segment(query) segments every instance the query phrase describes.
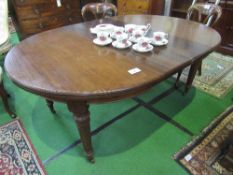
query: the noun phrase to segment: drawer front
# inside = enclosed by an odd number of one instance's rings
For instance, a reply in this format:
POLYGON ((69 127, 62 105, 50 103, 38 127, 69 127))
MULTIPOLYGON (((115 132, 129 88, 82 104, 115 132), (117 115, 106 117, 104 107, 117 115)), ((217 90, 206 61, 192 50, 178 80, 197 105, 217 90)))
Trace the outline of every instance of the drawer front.
MULTIPOLYGON (((29 6, 37 4, 41 4, 46 3, 55 4, 56 6, 56 3, 57 5, 56 0, 13 0, 13 4, 16 6, 29 6)), ((69 2, 73 2, 75 1, 79 3, 79 1, 77 0, 61 0, 61 3, 69 2)))
POLYGON ((148 11, 146 11, 140 10, 142 11, 138 10, 139 11, 133 10, 124 10, 126 11, 121 11, 117 14, 122 15, 130 15, 143 14, 148 14, 148 11))
POLYGON ((149 12, 151 0, 118 0, 118 11, 119 15, 130 14, 139 12, 137 13, 147 13, 149 12))
POLYGON ((61 14, 74 9, 76 10, 80 9, 80 7, 78 1, 65 1, 67 2, 63 2, 61 7, 57 7, 57 5, 53 3, 46 3, 34 4, 30 6, 23 6, 15 7, 16 13, 19 20, 30 19, 44 17, 61 14))
POLYGON ((78 12, 77 10, 69 13, 64 14, 55 16, 46 17, 38 19, 36 19, 24 20, 20 21, 20 29, 23 35, 29 35, 37 33, 51 29, 66 25, 80 22, 81 20, 80 9, 78 12))
POLYGON ((50 0, 13 0, 13 4, 16 6, 22 6, 35 4, 42 3, 46 3, 50 0))

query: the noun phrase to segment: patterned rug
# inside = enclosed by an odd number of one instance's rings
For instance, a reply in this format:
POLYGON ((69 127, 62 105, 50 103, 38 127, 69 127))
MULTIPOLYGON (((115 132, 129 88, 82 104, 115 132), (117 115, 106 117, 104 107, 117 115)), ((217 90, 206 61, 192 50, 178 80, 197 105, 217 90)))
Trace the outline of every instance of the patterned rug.
POLYGON ((42 166, 42 164, 38 157, 32 144, 30 141, 28 136, 19 120, 15 119, 17 120, 15 120, 0 127, 0 175, 44 175, 46 174, 42 166))
POLYGON ((199 137, 190 143, 178 153, 174 157, 178 162, 188 170, 191 174, 196 175, 233 175, 233 106, 230 108, 219 117, 215 121, 211 123, 210 127, 204 130, 203 135, 199 137))
MULTIPOLYGON (((212 52, 208 57, 203 60, 202 71, 202 75, 200 76, 197 75, 194 80, 193 85, 197 88, 207 93, 219 98, 223 97, 225 95, 232 89, 233 85, 233 57, 220 54, 221 53, 212 52)), ((188 74, 189 68, 188 68, 183 71, 182 77, 181 75, 181 80, 185 82, 188 74)))

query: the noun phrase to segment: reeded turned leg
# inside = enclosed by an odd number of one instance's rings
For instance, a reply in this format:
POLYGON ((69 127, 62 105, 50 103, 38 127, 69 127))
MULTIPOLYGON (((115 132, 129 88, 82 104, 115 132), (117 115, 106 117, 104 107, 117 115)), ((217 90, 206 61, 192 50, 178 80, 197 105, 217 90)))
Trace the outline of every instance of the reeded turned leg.
POLYGON ((90 116, 89 109, 88 111, 89 106, 87 103, 83 102, 68 102, 67 105, 70 112, 72 112, 78 128, 80 136, 84 149, 86 153, 87 158, 90 162, 94 163, 94 159, 92 145, 91 139, 90 122, 90 116))
POLYGON ((3 103, 4 107, 6 111, 10 116, 11 118, 15 118, 16 116, 16 114, 11 111, 8 104, 8 99, 9 95, 4 88, 3 82, 1 82, 0 85, 0 93, 3 103))
POLYGON ((199 67, 202 60, 203 59, 198 59, 200 60, 196 60, 191 66, 189 72, 188 77, 185 88, 184 94, 188 94, 187 93, 191 87, 197 71, 199 67))
POLYGON ((202 61, 201 61, 199 66, 198 69, 198 75, 201 76, 202 74, 202 61))
POLYGON ((175 88, 178 88, 178 86, 180 78, 181 75, 183 70, 180 71, 176 74, 178 74, 177 77, 175 84, 175 88))
POLYGON ((56 112, 54 108, 53 101, 46 99, 46 103, 52 113, 55 114, 56 112))

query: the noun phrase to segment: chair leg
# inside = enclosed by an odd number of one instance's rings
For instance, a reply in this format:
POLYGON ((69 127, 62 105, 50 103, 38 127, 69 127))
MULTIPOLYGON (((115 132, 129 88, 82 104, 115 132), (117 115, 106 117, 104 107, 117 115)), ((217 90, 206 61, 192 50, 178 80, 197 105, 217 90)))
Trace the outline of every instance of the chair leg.
POLYGON ((46 99, 47 106, 49 107, 50 111, 54 114, 56 114, 56 112, 54 108, 53 101, 46 99))
POLYGON ((6 111, 10 116, 11 118, 15 118, 16 116, 16 114, 11 111, 8 104, 8 99, 9 95, 6 91, 4 87, 3 82, 1 82, 0 85, 0 93, 3 103, 4 107, 6 111))
POLYGON ((180 78, 181 75, 183 70, 182 70, 178 72, 177 78, 175 84, 175 88, 178 88, 178 86, 180 78))

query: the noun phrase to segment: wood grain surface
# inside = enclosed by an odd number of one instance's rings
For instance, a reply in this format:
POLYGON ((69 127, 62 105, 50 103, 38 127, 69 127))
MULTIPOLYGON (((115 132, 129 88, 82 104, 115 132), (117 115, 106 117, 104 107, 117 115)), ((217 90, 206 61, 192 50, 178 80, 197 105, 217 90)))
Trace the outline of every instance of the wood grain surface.
POLYGON ((10 78, 21 87, 34 93, 50 98, 63 101, 69 100, 78 100, 90 102, 106 101, 118 99, 135 95, 146 90, 155 84, 170 76, 212 50, 218 45, 221 39, 220 35, 213 29, 198 23, 176 18, 158 16, 142 15, 128 15, 130 16, 119 17, 71 25, 55 29, 35 35, 24 40, 10 51, 6 56, 5 65, 6 70, 10 78), (99 23, 111 23, 121 26, 128 23, 141 24, 145 24, 150 23, 152 27, 148 35, 152 35, 152 31, 163 31, 169 33, 169 42, 167 46, 163 47, 155 47, 151 53, 137 53, 130 48, 125 50, 117 50, 110 45, 106 47, 101 47, 96 45, 91 41, 96 37, 89 32, 89 28, 94 26, 99 23), (132 75, 127 71, 136 67, 142 72, 132 75))

